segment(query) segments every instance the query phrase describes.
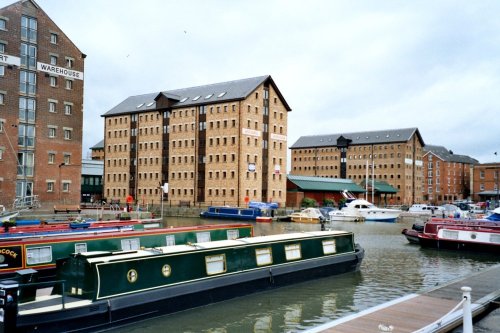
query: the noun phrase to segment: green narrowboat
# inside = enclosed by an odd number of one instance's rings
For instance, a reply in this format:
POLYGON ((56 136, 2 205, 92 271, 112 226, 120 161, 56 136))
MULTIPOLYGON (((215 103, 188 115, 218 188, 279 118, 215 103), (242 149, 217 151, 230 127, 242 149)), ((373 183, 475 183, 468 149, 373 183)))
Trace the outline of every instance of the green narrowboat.
POLYGON ((4 312, 3 328, 19 332, 83 332, 111 328, 147 318, 175 312, 259 291, 321 277, 358 271, 364 255, 364 250, 354 243, 354 236, 351 232, 337 231, 317 231, 264 236, 127 251, 112 252, 108 251, 78 253, 57 261, 58 280, 53 282, 55 292, 49 297, 34 297, 23 303, 23 297, 27 297, 25 289, 33 291, 38 284, 20 284, 15 281, 0 281, 0 303, 4 312))
POLYGON ((137 250, 143 247, 147 248, 220 240, 232 239, 253 236, 253 228, 252 224, 234 223, 232 224, 219 224, 183 227, 144 229, 139 225, 134 226, 134 230, 122 229, 116 232, 92 232, 88 231, 84 233, 71 233, 66 235, 54 236, 47 235, 36 237, 2 240, 0 244, 0 278, 8 278, 17 276, 17 271, 27 269, 33 269, 38 271, 37 280, 46 280, 55 277, 56 260, 67 257, 72 253, 95 251, 137 250))

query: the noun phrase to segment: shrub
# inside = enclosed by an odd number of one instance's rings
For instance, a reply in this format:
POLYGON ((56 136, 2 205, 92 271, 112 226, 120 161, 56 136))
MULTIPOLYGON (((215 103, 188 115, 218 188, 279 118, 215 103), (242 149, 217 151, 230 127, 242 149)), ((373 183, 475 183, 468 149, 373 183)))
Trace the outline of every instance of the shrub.
POLYGON ((301 203, 301 207, 317 207, 318 205, 315 199, 310 198, 306 197, 304 197, 301 203))

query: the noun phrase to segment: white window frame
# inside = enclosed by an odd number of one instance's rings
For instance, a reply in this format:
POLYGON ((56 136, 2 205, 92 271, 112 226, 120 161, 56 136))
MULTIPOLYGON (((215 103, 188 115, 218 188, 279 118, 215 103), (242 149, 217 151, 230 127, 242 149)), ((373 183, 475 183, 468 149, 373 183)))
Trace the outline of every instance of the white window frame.
POLYGON ((239 230, 237 229, 230 229, 226 231, 227 235, 227 239, 230 240, 238 239, 239 237, 239 230))
POLYGON ((72 130, 68 129, 64 129, 64 139, 67 140, 72 140, 72 130))
POLYGON ((47 192, 54 192, 55 184, 55 182, 51 181, 47 181, 47 192))
POLYGON ((257 266, 262 266, 269 265, 273 263, 272 251, 271 247, 267 247, 265 248, 261 248, 255 249, 256 260, 257 266))
POLYGON ((62 184, 62 191, 66 193, 69 192, 70 192, 70 182, 67 181, 63 181, 62 184))
POLYGON ((220 274, 226 272, 226 259, 225 254, 219 254, 217 255, 213 255, 207 256, 205 257, 206 269, 207 275, 213 275, 220 274))
POLYGON ((166 246, 175 246, 176 244, 175 239, 175 235, 167 235, 165 236, 166 242, 166 246))
POLYGON ((50 43, 54 44, 58 44, 58 34, 56 33, 50 33, 50 43))
POLYGON ((57 87, 57 77, 55 76, 50 76, 49 78, 50 82, 50 86, 53 87, 57 87))
POLYGON ((73 88, 73 80, 66 79, 65 86, 67 90, 72 90, 73 88))
POLYGON ((336 241, 337 240, 333 239, 322 240, 323 252, 325 255, 338 253, 337 252, 336 249, 336 241))
POLYGON ((286 260, 290 261, 291 260, 297 260, 302 258, 301 255, 301 247, 299 243, 294 243, 296 244, 291 244, 285 245, 285 250, 286 260))
POLYGON ((56 113, 57 107, 57 102, 53 101, 49 101, 49 112, 54 113, 56 113))
POLYGON ((139 250, 140 248, 140 239, 138 238, 132 238, 128 239, 122 239, 121 242, 121 249, 125 251, 128 250, 139 250))
POLYGON ((198 243, 206 242, 210 242, 211 240, 210 232, 206 231, 204 232, 197 232, 196 234, 196 238, 198 243))
POLYGON ((75 253, 78 253, 87 252, 87 243, 75 243, 75 253))
POLYGON ((50 246, 44 246, 40 247, 26 248, 26 254, 27 260, 26 258, 27 265, 34 265, 44 263, 48 263, 52 262, 52 247, 50 246))
POLYGON ((51 138, 55 138, 56 136, 56 128, 54 127, 49 127, 48 132, 48 137, 51 138))
POLYGON ((71 115, 72 113, 72 105, 70 104, 65 103, 64 108, 64 114, 67 115, 71 115))

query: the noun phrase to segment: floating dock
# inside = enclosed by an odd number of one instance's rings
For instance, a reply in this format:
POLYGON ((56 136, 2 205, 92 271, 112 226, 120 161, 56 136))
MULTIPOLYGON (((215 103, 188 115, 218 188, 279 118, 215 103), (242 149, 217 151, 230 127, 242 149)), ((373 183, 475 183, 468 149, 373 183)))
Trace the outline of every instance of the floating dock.
POLYGON ((338 319, 306 331, 308 333, 314 333, 318 332, 331 333, 390 332, 394 333, 419 332, 448 332, 457 327, 462 325, 463 319, 463 309, 460 307, 448 315, 446 315, 458 305, 463 299, 461 287, 466 286, 471 288, 471 306, 473 318, 486 314, 499 305, 500 295, 500 265, 496 265, 482 271, 421 293, 411 294, 343 318, 338 319))

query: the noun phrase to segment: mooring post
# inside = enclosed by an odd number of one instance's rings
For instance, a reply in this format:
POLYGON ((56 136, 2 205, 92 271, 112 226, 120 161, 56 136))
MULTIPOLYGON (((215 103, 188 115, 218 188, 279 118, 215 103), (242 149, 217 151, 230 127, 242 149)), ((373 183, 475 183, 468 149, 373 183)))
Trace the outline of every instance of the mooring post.
POLYGON ((472 288, 465 286, 461 288, 461 289, 463 293, 463 297, 465 300, 463 304, 463 333, 473 333, 472 319, 471 300, 471 289, 472 288))

